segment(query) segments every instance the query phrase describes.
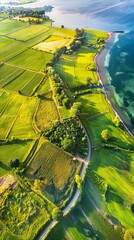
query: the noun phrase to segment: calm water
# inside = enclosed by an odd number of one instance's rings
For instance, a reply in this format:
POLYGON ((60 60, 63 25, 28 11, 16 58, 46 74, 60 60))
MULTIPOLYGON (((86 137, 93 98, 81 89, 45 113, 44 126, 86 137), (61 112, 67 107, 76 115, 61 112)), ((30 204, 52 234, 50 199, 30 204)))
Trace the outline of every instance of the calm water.
MULTIPOLYGON (((72 28, 81 27, 93 29, 99 29, 107 31, 115 31, 122 30, 126 32, 123 34, 118 34, 118 37, 112 48, 108 49, 107 53, 103 59, 104 64, 103 68, 106 70, 105 75, 111 85, 111 89, 113 90, 113 94, 112 98, 116 99, 116 103, 118 110, 120 107, 120 115, 126 115, 127 119, 127 124, 134 133, 134 56, 134 0, 93 0, 79 0, 75 1, 71 0, 66 1, 60 0, 38 0, 37 3, 31 4, 27 4, 24 6, 31 7, 37 7, 45 5, 52 5, 54 8, 52 12, 48 15, 55 21, 53 25, 59 26, 64 25, 65 27, 72 28)), ((0 0, 0 3, 4 2, 9 0, 0 0)))

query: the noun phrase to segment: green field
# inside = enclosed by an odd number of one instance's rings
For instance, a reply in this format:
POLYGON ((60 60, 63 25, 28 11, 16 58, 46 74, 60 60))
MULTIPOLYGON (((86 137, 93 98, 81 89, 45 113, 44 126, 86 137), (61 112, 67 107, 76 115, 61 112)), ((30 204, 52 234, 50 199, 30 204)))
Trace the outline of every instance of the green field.
POLYGON ((1 108, 1 116, 0 127, 1 129, 0 134, 0 138, 2 139, 14 137, 23 139, 24 138, 35 138, 36 136, 34 130, 32 126, 32 120, 35 109, 36 108, 37 100, 36 98, 31 99, 31 98, 22 98, 24 97, 17 94, 11 94, 9 97, 9 94, 3 93, 1 97, 5 102, 3 107, 3 101, 0 102, 1 108))
POLYGON ((31 141, 21 141, 23 142, 14 143, 10 143, 2 145, 0 145, 0 168, 1 166, 0 177, 1 177, 12 170, 11 169, 9 166, 9 162, 13 159, 19 159, 20 162, 23 162, 24 158, 26 154, 33 145, 33 142, 31 141), (18 150, 19 148, 19 152, 18 150))
POLYGON ((3 20, 5 21, 1 21, 0 24, 0 34, 2 35, 6 35, 13 32, 17 31, 23 28, 25 28, 29 25, 28 23, 24 23, 19 21, 13 20, 3 20))
POLYGON ((57 112, 56 107, 51 97, 51 94, 49 94, 45 96, 45 99, 40 101, 35 117, 35 121, 38 128, 43 131, 46 130, 50 129, 58 120, 58 116, 57 112))
POLYGON ((45 26, 41 25, 29 25, 28 27, 17 31, 11 33, 7 35, 8 37, 13 39, 16 40, 21 40, 26 41, 31 39, 35 37, 40 35, 49 30, 50 29, 45 26))

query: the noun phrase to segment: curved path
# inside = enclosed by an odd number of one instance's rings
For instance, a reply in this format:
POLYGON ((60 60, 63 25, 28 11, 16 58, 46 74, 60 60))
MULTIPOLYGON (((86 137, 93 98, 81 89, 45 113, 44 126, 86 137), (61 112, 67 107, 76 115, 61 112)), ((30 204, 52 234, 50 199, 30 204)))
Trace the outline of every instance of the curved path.
MULTIPOLYGON (((88 153, 86 159, 83 159, 83 166, 80 173, 80 177, 83 178, 86 172, 86 169, 88 165, 90 159, 91 153, 91 145, 90 140, 87 133, 85 129, 84 128, 85 132, 85 133, 87 137, 88 149, 88 153)), ((80 189, 77 189, 73 197, 65 208, 64 208, 63 212, 63 216, 65 216, 71 209, 76 203, 79 197, 81 192, 80 189)), ((49 233, 50 229, 51 229, 59 222, 55 220, 52 220, 43 232, 38 239, 38 240, 42 240, 46 238, 49 233)))

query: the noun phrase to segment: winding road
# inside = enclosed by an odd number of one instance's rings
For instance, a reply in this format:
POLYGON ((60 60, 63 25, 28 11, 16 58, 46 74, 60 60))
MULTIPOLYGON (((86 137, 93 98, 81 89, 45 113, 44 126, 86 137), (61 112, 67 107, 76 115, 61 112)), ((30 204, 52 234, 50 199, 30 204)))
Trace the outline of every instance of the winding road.
MULTIPOLYGON (((80 173, 80 177, 83 178, 86 172, 87 167, 90 159, 91 153, 91 145, 90 140, 87 133, 85 129, 84 128, 85 132, 86 136, 87 136, 88 152, 86 159, 83 159, 83 166, 80 173)), ((80 189, 77 188, 77 189, 73 197, 65 208, 64 208, 63 212, 63 216, 65 216, 71 209, 76 203, 79 197, 81 192, 80 189)), ((46 238, 49 233, 50 229, 51 229, 59 222, 56 220, 52 220, 43 232, 38 239, 38 240, 42 240, 46 238)))

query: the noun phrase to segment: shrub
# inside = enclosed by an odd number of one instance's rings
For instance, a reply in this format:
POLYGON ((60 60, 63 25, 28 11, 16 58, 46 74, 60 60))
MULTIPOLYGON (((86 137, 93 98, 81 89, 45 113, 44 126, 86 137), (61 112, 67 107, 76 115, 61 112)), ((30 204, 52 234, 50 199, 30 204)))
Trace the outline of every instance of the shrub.
POLYGON ((111 134, 110 134, 109 130, 105 129, 107 130, 104 130, 101 132, 101 136, 103 140, 107 141, 111 138, 111 134))

